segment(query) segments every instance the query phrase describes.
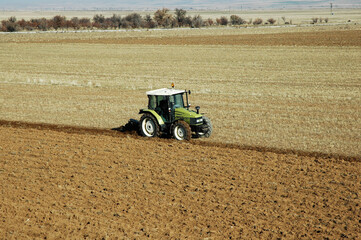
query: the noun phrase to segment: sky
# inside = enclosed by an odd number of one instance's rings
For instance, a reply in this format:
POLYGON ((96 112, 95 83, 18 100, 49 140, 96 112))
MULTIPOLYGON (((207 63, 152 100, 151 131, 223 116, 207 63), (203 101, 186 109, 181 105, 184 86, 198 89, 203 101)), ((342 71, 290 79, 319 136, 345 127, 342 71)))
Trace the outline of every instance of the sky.
POLYGON ((182 0, 128 0, 65 0, 61 1, 57 0, 0 0, 0 10, 148 10, 157 9, 165 7, 171 9, 177 8, 192 9, 259 9, 271 9, 294 8, 320 8, 329 7, 331 1, 335 7, 361 8, 361 0, 308 0, 304 1, 296 0, 253 0, 242 0, 238 1, 232 0, 182 0))

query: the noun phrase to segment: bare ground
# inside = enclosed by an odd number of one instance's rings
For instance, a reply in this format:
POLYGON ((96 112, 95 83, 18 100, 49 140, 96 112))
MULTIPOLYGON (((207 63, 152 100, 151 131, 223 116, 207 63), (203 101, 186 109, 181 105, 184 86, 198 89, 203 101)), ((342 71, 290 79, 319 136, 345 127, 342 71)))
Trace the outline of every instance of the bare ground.
POLYGON ((361 46, 361 30, 357 29, 345 29, 347 30, 331 31, 297 32, 265 33, 267 34, 226 34, 210 36, 195 35, 193 36, 165 36, 129 37, 124 37, 118 34, 118 38, 106 38, 107 34, 98 38, 83 38, 83 34, 72 34, 69 36, 64 36, 51 39, 47 38, 43 39, 38 36, 30 40, 28 39, 24 40, 16 38, 10 39, 5 38, 7 42, 34 43, 41 43, 45 44, 58 43, 71 43, 94 44, 133 44, 137 45, 141 44, 150 45, 240 45, 263 46, 349 46, 361 46))
POLYGON ((307 156, 241 149, 235 146, 219 145, 197 142, 179 142, 169 139, 148 139, 106 130, 71 127, 7 123, 3 122, 0 127, 0 239, 34 238, 83 238, 87 239, 116 238, 124 239, 133 238, 185 238, 194 239, 257 238, 338 239, 343 238, 360 239, 361 217, 360 206, 361 172, 360 161, 356 158, 347 160, 318 156, 307 156))

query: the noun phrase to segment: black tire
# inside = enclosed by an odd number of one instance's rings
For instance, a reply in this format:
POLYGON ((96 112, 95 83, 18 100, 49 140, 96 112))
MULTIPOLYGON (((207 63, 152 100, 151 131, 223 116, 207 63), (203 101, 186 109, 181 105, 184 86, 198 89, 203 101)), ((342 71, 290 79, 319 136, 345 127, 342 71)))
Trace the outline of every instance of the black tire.
POLYGON ((202 127, 201 127, 203 131, 201 132, 197 132, 197 136, 200 138, 204 138, 202 137, 209 138, 211 136, 213 129, 212 123, 211 122, 209 118, 205 116, 203 116, 203 123, 202 127))
POLYGON ((171 132, 174 138, 181 141, 182 140, 190 140, 192 135, 191 129, 189 125, 189 124, 184 121, 177 121, 172 125, 171 132))
POLYGON ((160 135, 160 128, 158 123, 156 119, 152 114, 146 113, 144 114, 143 114, 140 120, 139 129, 140 134, 145 137, 159 137, 160 135))

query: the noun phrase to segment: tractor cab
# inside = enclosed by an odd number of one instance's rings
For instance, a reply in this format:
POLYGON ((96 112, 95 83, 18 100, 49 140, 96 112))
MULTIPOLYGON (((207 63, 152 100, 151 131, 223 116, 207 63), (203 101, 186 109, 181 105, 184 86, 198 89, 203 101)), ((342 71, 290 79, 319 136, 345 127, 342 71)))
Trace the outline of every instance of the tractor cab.
POLYGON ((199 114, 199 107, 196 107, 197 112, 189 109, 190 105, 188 102, 188 95, 191 91, 173 89, 173 85, 172 88, 164 88, 146 92, 148 99, 148 109, 141 109, 139 113, 143 114, 140 120, 140 125, 139 130, 142 135, 148 137, 160 136, 160 133, 165 133, 172 134, 176 139, 181 140, 185 139, 190 140, 193 131, 197 137, 210 137, 212 130, 212 126, 210 120, 206 117, 199 114), (185 94, 185 100, 183 99, 185 94))
POLYGON ((174 119, 174 114, 176 109, 179 108, 185 108, 184 100, 183 97, 184 93, 188 94, 187 92, 183 90, 179 90, 163 88, 164 89, 160 89, 147 92, 148 98, 148 109, 153 110, 160 115, 165 122, 172 122, 174 119))

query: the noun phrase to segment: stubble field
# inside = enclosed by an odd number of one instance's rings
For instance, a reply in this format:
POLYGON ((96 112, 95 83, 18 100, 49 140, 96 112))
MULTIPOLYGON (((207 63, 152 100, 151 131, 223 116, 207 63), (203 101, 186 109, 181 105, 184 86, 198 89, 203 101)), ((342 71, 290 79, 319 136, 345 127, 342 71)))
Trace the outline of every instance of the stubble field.
POLYGON ((173 238, 207 239, 244 238, 337 239, 341 238, 358 239, 361 219, 360 204, 361 94, 361 28, 357 25, 285 28, 219 29, 70 33, 0 34, 0 238, 10 239, 29 238, 123 239, 136 238, 166 239, 173 238), (145 139, 136 135, 116 132, 109 129, 125 124, 129 118, 139 118, 137 111, 147 104, 145 91, 170 86, 173 81, 178 89, 192 89, 191 106, 198 105, 213 121, 214 133, 210 139, 179 142, 172 139, 145 139))
POLYGON ((360 156, 361 137, 361 94, 361 28, 354 26, 346 26, 252 29, 218 29, 111 32, 105 33, 55 33, 0 35, 1 64, 0 68, 1 108, 0 119, 108 128, 118 127, 132 118, 138 119, 138 109, 145 107, 147 103, 145 92, 152 89, 167 87, 173 82, 179 89, 191 89, 193 93, 190 99, 193 106, 197 105, 213 120, 215 132, 210 141, 233 143, 241 145, 266 147, 356 156, 360 156))

